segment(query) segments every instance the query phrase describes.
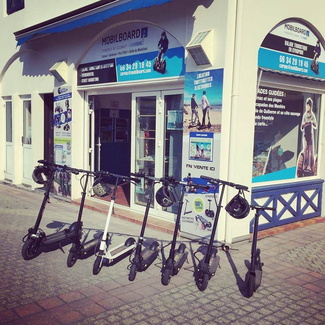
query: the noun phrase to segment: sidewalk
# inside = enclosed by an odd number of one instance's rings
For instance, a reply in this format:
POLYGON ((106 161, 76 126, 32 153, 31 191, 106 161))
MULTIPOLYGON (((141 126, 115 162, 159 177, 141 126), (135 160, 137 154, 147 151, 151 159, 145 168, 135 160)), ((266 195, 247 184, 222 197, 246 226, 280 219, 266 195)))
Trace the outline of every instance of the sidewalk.
MULTIPOLYGON (((84 260, 78 260, 72 268, 65 266, 70 245, 51 252, 45 252, 33 260, 25 261, 21 255, 22 239, 34 223, 43 197, 42 193, 35 192, 0 183, 0 228, 1 248, 0 269, 1 273, 0 292, 0 324, 31 325, 57 325, 66 324, 91 325, 126 324, 150 325, 154 324, 165 325, 181 324, 188 325, 212 324, 233 325, 257 324, 310 325, 325 324, 325 224, 320 218, 313 224, 260 239, 257 246, 261 251, 261 258, 264 263, 262 284, 252 298, 247 298, 244 286, 245 276, 250 259, 251 243, 247 241, 233 244, 229 252, 219 251, 220 259, 220 267, 204 292, 199 291, 194 283, 192 253, 198 248, 197 244, 184 240, 190 253, 188 261, 178 275, 173 277, 168 286, 163 286, 160 281, 161 255, 146 272, 138 273, 133 283, 128 280, 128 258, 111 267, 104 267, 97 276, 92 275, 93 256, 84 260)), ((64 223, 69 224, 76 220, 79 206, 58 200, 52 198, 46 208, 41 226, 46 233, 54 232, 56 227, 64 223)), ((124 242, 127 235, 138 236, 141 226, 133 220, 113 217, 111 228, 113 235, 113 245, 124 242)), ((91 233, 104 227, 106 217, 104 213, 94 209, 85 209, 83 217, 84 231, 91 233)), ((145 234, 165 244, 171 239, 171 233, 157 227, 149 227, 145 234)), ((169 254, 169 247, 165 247, 165 254, 169 254)))

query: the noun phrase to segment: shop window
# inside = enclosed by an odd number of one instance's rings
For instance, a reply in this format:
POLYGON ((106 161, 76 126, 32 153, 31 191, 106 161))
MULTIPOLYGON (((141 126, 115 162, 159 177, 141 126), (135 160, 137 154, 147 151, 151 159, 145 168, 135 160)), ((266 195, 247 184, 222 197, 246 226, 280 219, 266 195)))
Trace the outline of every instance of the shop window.
POLYGON ((8 15, 18 11, 24 9, 24 0, 7 0, 7 13, 8 15))
POLYGON ((288 90, 289 89, 265 87, 260 86, 258 92, 256 103, 255 120, 254 154, 253 161, 253 182, 259 182, 291 179, 317 175, 317 160, 319 144, 318 141, 321 99, 320 95, 309 92, 288 90))

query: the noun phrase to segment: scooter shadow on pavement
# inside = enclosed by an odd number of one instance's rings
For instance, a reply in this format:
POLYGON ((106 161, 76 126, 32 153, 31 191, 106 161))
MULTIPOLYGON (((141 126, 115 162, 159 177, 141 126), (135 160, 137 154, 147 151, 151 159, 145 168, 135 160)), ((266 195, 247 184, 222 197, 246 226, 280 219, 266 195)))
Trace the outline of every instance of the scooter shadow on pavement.
MULTIPOLYGON (((37 255, 38 256, 43 253, 47 253, 60 249, 64 254, 66 253, 64 249, 64 247, 70 244, 71 244, 71 240, 68 238, 65 239, 59 242, 55 242, 51 244, 45 245, 41 245, 39 251, 37 255)), ((71 227, 71 223, 67 223, 59 221, 53 220, 53 221, 47 224, 46 227, 48 229, 55 229, 55 230, 54 234, 62 231, 65 229, 69 230, 68 229, 70 225, 71 227)), ((84 228, 83 229, 84 236, 83 237, 82 243, 86 242, 91 232, 96 232, 93 234, 93 238, 96 238, 102 235, 102 231, 98 229, 84 228)), ((82 258, 86 258, 90 256, 95 254, 95 248, 94 251, 90 251, 89 254, 86 255, 82 258)))
MULTIPOLYGON (((236 280, 236 283, 240 292, 244 297, 249 298, 249 296, 247 288, 245 281, 246 280, 242 278, 238 272, 238 270, 235 264, 229 251, 225 251, 226 256, 231 267, 236 280)), ((246 260, 245 261, 245 265, 249 271, 250 268, 250 262, 246 260)))

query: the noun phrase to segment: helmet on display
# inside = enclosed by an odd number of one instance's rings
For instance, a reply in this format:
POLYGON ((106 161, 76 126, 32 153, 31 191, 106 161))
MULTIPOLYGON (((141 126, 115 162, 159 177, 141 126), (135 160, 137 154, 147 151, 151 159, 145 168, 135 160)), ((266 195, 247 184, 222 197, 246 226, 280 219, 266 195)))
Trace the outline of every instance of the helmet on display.
POLYGON ((174 195, 168 188, 169 187, 164 185, 157 191, 156 196, 156 200, 160 206, 161 205, 163 207, 169 207, 173 205, 176 201, 174 195))
POLYGON ((237 219, 242 219, 246 217, 249 213, 250 209, 250 206, 246 199, 240 195, 240 193, 237 194, 237 195, 232 198, 226 206, 225 208, 228 213, 233 217, 237 219))
POLYGON ((32 179, 38 184, 44 185, 42 184, 44 184, 48 181, 49 171, 47 167, 43 166, 36 166, 33 171, 32 175, 32 179))
POLYGON ((99 178, 95 180, 93 186, 93 190, 96 196, 103 197, 108 196, 112 191, 111 187, 106 183, 104 182, 99 178))

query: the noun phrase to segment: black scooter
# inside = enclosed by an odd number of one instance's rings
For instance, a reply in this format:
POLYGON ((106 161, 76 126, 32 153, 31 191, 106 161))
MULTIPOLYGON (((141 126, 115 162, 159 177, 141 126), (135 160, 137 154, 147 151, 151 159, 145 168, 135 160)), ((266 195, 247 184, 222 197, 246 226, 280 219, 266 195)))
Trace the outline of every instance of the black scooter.
POLYGON ((171 277, 178 274, 184 263, 187 260, 188 252, 185 253, 186 245, 182 242, 176 250, 176 245, 177 235, 180 228, 181 215, 186 187, 193 189, 202 189, 207 190, 207 187, 192 182, 190 176, 187 177, 187 182, 178 182, 171 179, 166 179, 164 185, 165 187, 171 184, 171 189, 173 192, 173 186, 178 185, 182 186, 181 193, 178 204, 178 208, 173 235, 169 256, 163 264, 162 270, 161 283, 165 286, 169 284, 171 277))
POLYGON ((201 178, 206 180, 215 187, 214 197, 216 196, 216 191, 221 187, 218 203, 215 197, 216 206, 217 206, 215 217, 212 228, 209 242, 207 246, 205 251, 204 256, 199 262, 197 267, 195 271, 195 278, 196 284, 199 290, 203 291, 207 288, 209 280, 214 276, 219 265, 220 257, 217 253, 218 251, 218 247, 214 246, 214 240, 217 228, 219 218, 222 206, 222 202, 225 188, 226 186, 230 186, 242 191, 247 191, 248 187, 217 179, 205 176, 200 176, 201 178))
POLYGON ((40 209, 35 223, 33 227, 28 229, 28 233, 24 236, 23 241, 24 243, 21 250, 22 256, 25 260, 31 260, 38 256, 46 247, 54 249, 61 248, 64 246, 71 243, 76 236, 81 236, 81 232, 77 233, 76 231, 77 227, 77 222, 72 223, 69 228, 59 231, 49 235, 46 235, 44 231, 39 227, 41 222, 46 205, 49 201, 50 192, 54 179, 56 171, 76 173, 75 171, 69 167, 46 162, 47 161, 42 160, 37 161, 43 165, 36 166, 33 174, 33 178, 40 176, 40 174, 45 175, 45 179, 42 181, 36 181, 40 184, 44 184, 46 188, 40 209))
POLYGON ((253 236, 251 251, 251 259, 250 268, 247 272, 245 278, 245 282, 247 290, 247 294, 248 298, 253 296, 254 292, 257 290, 261 283, 263 270, 262 269, 264 263, 261 262, 260 257, 260 249, 257 249, 258 222, 259 222, 260 211, 266 211, 264 210, 274 211, 277 209, 265 206, 251 205, 251 209, 255 209, 254 223, 253 236))
MULTIPOLYGON (((68 255, 67 260, 67 266, 72 267, 76 263, 77 259, 85 259, 93 255, 98 251, 99 247, 99 243, 103 232, 100 232, 92 239, 86 242, 81 242, 81 238, 78 236, 74 236, 73 242, 68 255)), ((80 180, 80 184, 82 188, 82 193, 77 222, 76 228, 78 232, 82 232, 83 223, 81 222, 83 212, 89 178, 91 176, 97 176, 98 173, 79 169, 75 171, 83 174, 80 180), (83 177, 85 180, 83 185, 82 183, 83 177)))
POLYGON ((148 180, 149 184, 147 198, 147 202, 143 220, 141 228, 140 235, 136 244, 135 251, 132 259, 131 260, 129 275, 128 277, 129 281, 134 281, 136 276, 137 272, 142 272, 146 270, 155 260, 158 256, 159 252, 159 243, 156 241, 149 243, 149 240, 145 241, 144 239, 144 235, 148 217, 149 215, 149 209, 150 209, 154 194, 154 187, 156 183, 163 181, 163 179, 159 179, 151 176, 146 176, 141 173, 136 173, 132 175, 138 178, 143 178, 148 180), (143 245, 146 248, 142 249, 143 245))

